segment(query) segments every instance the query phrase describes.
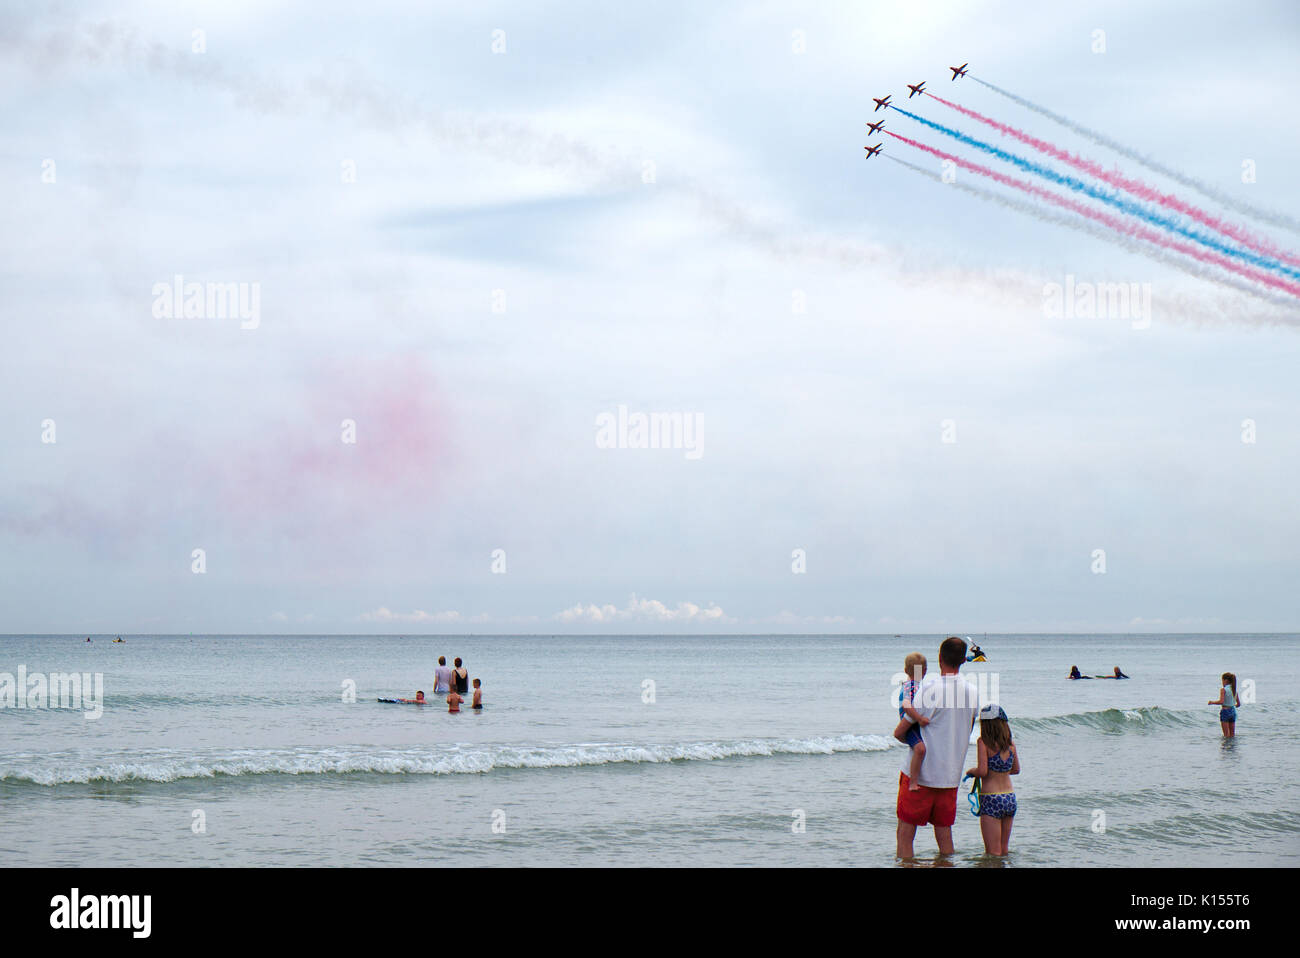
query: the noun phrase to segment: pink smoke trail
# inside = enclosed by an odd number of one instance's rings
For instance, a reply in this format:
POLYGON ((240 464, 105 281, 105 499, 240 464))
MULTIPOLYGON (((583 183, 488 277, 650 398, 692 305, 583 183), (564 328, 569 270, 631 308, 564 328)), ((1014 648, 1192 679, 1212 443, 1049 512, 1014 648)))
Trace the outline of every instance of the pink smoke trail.
POLYGON ((987 125, 1037 150, 1107 183, 1149 202, 1154 202, 1187 216, 1255 251, 1293 265, 1300 266, 1300 257, 1285 251, 1235 225, 1227 223, 1171 194, 1166 194, 1143 182, 1106 169, 1096 162, 1079 157, 1017 129, 925 91, 925 95, 958 112, 987 125))
POLYGON ((1300 286, 1271 274, 1260 272, 1215 253, 1173 240, 1138 223, 1130 223, 1069 198, 968 161, 887 130, 881 130, 886 134, 911 146, 1005 185, 1019 190, 1107 225, 1125 235, 1141 239, 1167 250, 1179 252, 1203 262, 1217 266, 1300 298, 1300 286))

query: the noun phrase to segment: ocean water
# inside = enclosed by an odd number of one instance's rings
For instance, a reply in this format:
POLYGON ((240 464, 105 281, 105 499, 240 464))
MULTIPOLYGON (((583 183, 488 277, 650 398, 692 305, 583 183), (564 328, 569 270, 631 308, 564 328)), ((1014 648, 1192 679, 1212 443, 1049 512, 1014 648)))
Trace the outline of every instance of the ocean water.
MULTIPOLYGON (((895 793, 902 747, 889 736, 897 720, 892 684, 906 653, 919 648, 935 663, 940 636, 445 637, 335 636, 130 636, 120 645, 107 636, 0 636, 0 674, 103 673, 102 715, 65 708, 0 708, 0 841, 13 862, 58 866, 358 865, 894 866, 895 793), (437 656, 460 656, 483 683, 485 710, 448 716, 444 705, 379 705, 376 698, 431 693, 437 656)), ((962 668, 1008 711, 1023 763, 1009 866, 1200 866, 1300 865, 1298 635, 1068 636, 980 635, 990 661, 962 668), (1235 671, 1244 698, 1235 740, 1223 741, 1212 699, 1224 670, 1235 671), (1098 675, 1121 665, 1131 681, 1067 681, 1070 665, 1098 675)), ((955 831, 958 866, 989 865, 963 795, 955 831)), ((935 854, 926 829, 916 843, 919 858, 935 854)))

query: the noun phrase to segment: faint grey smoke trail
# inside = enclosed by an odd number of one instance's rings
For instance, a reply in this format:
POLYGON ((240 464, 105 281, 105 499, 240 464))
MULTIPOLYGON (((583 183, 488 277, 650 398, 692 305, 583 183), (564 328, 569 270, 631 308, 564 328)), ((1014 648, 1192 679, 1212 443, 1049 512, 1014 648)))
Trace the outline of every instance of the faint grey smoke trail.
MULTIPOLYGON (((322 70, 297 87, 249 72, 229 69, 207 56, 201 57, 144 37, 133 27, 117 19, 76 26, 41 37, 28 37, 10 23, 0 23, 0 49, 26 58, 34 70, 47 73, 62 62, 115 66, 167 75, 191 84, 224 92, 241 108, 272 115, 296 115, 315 108, 391 134, 420 129, 437 142, 482 153, 505 163, 559 170, 591 188, 618 189, 641 183, 642 157, 599 146, 529 124, 490 115, 447 112, 386 90, 358 71, 335 65, 329 72, 322 70)), ((698 179, 662 183, 658 188, 694 201, 704 217, 718 225, 731 237, 776 258, 823 262, 845 269, 871 267, 892 270, 904 284, 955 283, 979 287, 1002 296, 1019 294, 1011 281, 973 271, 940 268, 922 276, 902 272, 902 256, 889 246, 853 238, 811 234, 763 217, 751 206, 698 179)))

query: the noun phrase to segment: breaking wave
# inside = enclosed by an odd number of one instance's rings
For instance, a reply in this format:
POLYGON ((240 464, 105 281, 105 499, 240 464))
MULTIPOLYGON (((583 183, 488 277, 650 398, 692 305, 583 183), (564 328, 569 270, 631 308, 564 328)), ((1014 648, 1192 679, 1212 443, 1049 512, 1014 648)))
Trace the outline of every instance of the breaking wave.
POLYGON ((387 748, 334 747, 278 749, 209 750, 197 753, 174 750, 153 750, 90 758, 68 753, 0 757, 0 783, 42 785, 147 782, 165 783, 185 780, 230 777, 287 775, 426 775, 483 774, 498 769, 540 769, 646 763, 701 761, 748 757, 885 751, 897 745, 884 735, 843 735, 790 740, 754 739, 655 744, 590 743, 526 746, 492 745, 387 748))
POLYGON ((1098 711, 1080 712, 1040 718, 1011 719, 1013 730, 1045 731, 1078 728, 1089 728, 1105 732, 1118 733, 1154 727, 1202 727, 1217 717, 1209 709, 1189 710, 1164 709, 1157 706, 1147 706, 1134 709, 1120 709, 1112 708, 1098 711))

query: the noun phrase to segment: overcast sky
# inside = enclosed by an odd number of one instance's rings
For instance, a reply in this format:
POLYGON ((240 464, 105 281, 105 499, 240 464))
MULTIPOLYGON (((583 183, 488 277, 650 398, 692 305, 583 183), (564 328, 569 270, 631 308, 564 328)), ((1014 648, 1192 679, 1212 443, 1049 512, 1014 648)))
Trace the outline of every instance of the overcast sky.
MULTIPOLYGON (((605 4, 71 3, 8 5, 0 19, 0 183, 4 346, 0 367, 0 632, 712 632, 1255 631, 1296 629, 1300 565, 1300 315, 1099 238, 1034 218, 863 153, 868 118, 950 151, 953 143, 870 101, 923 79, 941 95, 1247 222, 946 69, 952 63, 1256 206, 1298 219, 1295 56, 1300 10, 1294 3, 908 3, 605 4), (1072 282, 1150 284, 1152 322, 1047 315, 1045 287, 1072 282), (258 294, 256 316, 159 317, 157 288, 183 283, 241 283, 258 294), (597 419, 674 411, 698 429, 691 449, 601 448, 597 419)), ((988 131, 919 98, 908 109, 990 139, 988 131)), ((940 173, 937 160, 888 140, 884 152, 940 173)), ((1258 233, 1296 250, 1300 236, 1262 227, 1258 233)))

